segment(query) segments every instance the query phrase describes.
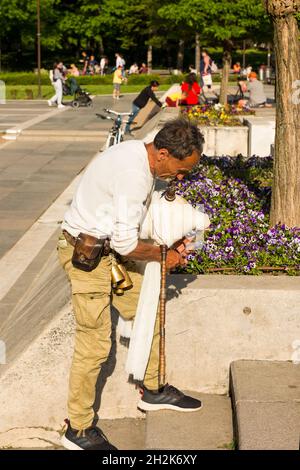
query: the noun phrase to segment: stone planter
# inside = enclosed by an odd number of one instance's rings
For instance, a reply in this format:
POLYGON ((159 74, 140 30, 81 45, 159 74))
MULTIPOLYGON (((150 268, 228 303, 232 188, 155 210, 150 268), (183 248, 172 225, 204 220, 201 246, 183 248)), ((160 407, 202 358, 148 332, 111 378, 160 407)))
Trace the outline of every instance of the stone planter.
POLYGON ((236 156, 241 153, 244 157, 248 155, 248 127, 244 126, 234 127, 221 127, 199 126, 200 129, 204 136, 205 140, 203 153, 208 156, 220 156, 224 155, 231 156, 236 156))
POLYGON ((275 119, 268 119, 260 117, 246 117, 243 123, 249 128, 248 151, 248 156, 257 155, 261 157, 266 157, 272 154, 272 146, 275 140, 275 126, 276 128, 275 119))

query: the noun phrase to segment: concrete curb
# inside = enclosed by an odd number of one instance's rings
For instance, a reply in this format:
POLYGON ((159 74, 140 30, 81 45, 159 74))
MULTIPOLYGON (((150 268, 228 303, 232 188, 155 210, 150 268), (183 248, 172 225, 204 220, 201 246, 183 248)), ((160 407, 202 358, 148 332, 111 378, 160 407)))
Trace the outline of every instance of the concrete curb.
POLYGON ((271 361, 249 361, 245 360, 233 362, 230 369, 232 402, 233 406, 236 440, 240 450, 299 450, 300 426, 300 366, 289 362, 271 361))

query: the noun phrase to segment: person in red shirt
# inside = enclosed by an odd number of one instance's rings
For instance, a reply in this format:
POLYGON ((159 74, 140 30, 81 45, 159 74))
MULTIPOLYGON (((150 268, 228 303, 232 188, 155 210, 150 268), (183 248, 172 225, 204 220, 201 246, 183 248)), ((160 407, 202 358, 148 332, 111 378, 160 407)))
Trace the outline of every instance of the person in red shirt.
POLYGON ((201 89, 197 81, 197 77, 195 73, 190 73, 186 78, 186 79, 181 85, 181 89, 183 94, 184 92, 186 97, 184 100, 181 100, 181 104, 184 105, 197 105, 199 101, 199 97, 201 90, 201 89))

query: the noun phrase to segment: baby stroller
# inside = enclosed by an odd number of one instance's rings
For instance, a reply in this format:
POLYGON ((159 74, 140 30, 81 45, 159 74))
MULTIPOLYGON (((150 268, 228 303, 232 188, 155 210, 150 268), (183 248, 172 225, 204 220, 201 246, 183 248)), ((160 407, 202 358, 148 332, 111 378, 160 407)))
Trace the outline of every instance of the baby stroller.
POLYGON ((93 106, 93 102, 89 95, 90 95, 88 92, 83 90, 78 84, 75 78, 71 76, 67 81, 63 82, 63 95, 69 96, 68 95, 74 96, 74 98, 71 102, 71 106, 74 108, 77 108, 81 106, 87 107, 91 107, 93 106))

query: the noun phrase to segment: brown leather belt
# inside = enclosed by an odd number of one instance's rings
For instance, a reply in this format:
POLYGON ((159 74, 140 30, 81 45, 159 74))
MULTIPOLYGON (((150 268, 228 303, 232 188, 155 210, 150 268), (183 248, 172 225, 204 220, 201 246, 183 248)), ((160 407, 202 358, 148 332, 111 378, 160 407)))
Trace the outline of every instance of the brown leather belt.
MULTIPOLYGON (((77 239, 77 238, 73 236, 68 232, 66 230, 62 230, 62 232, 64 236, 68 243, 70 243, 74 248, 76 243, 77 239)), ((104 248, 103 255, 106 256, 113 250, 110 249, 109 240, 107 237, 104 238, 105 242, 104 248)))

